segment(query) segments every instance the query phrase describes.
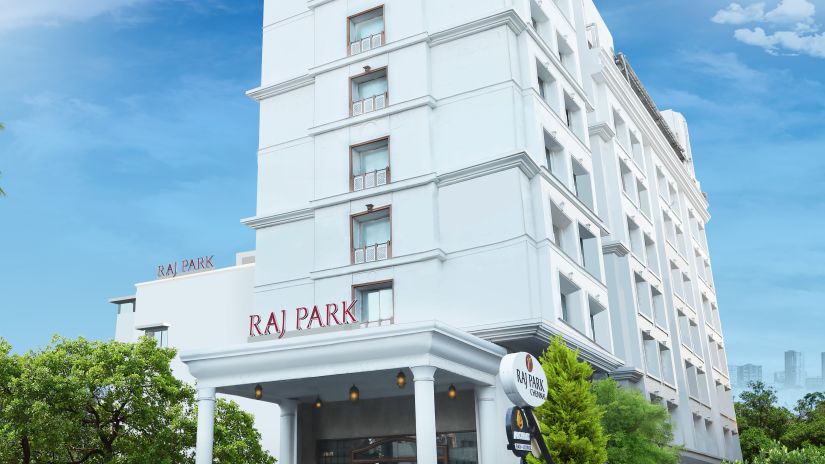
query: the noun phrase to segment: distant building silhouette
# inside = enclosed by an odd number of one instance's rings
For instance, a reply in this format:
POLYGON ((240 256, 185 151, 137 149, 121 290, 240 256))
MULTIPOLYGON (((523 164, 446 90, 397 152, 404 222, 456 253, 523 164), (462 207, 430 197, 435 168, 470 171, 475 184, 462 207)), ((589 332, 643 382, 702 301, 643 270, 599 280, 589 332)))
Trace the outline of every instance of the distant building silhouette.
POLYGON ((763 369, 762 365, 747 364, 743 365, 735 365, 730 366, 730 372, 732 385, 738 388, 747 388, 750 382, 763 381, 763 369))
POLYGON ((804 354, 801 352, 790 350, 785 352, 784 387, 791 388, 804 387, 806 380, 804 358, 804 354))
POLYGON ((779 372, 775 372, 774 375, 774 382, 775 386, 780 387, 784 387, 785 383, 785 374, 784 370, 779 372))

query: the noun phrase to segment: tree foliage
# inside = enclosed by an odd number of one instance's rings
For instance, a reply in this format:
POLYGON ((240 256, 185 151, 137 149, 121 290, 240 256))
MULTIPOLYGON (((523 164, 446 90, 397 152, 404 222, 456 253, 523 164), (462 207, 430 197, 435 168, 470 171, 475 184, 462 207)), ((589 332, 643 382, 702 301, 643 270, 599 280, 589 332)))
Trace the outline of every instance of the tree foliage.
MULTIPOLYGON (((825 464, 825 448, 807 447, 790 451, 785 447, 775 447, 765 451, 750 461, 750 464, 825 464)), ((740 464, 740 461, 738 461, 732 464, 740 464)), ((726 462, 722 464, 730 464, 732 463, 726 462)))
POLYGON ((740 399, 735 405, 740 435, 740 443, 745 461, 758 464, 806 462, 797 460, 816 455, 815 447, 825 447, 825 393, 809 393, 797 402, 794 412, 777 405, 777 398, 775 390, 761 382, 752 382, 746 391, 739 395, 740 399), (766 462, 768 452, 773 453, 766 462))
MULTIPOLYGON (((556 337, 540 357, 548 382, 548 399, 546 403, 535 410, 546 445, 556 464, 604 464, 607 459, 607 439, 601 425, 602 412, 591 389, 589 379, 593 373, 592 368, 586 363, 578 360, 578 354, 567 347, 561 337, 556 337)), ((533 464, 540 462, 529 455, 528 461, 533 464)))
MULTIPOLYGON (((146 338, 137 343, 101 342, 55 338, 52 345, 45 349, 21 355, 11 355, 8 343, 0 342, 0 462, 9 463, 192 463, 196 431, 196 410, 194 406, 194 389, 173 376, 170 365, 176 351, 157 347, 153 340, 146 338)), ((272 464, 274 460, 260 448, 258 432, 254 429, 251 417, 232 403, 219 400, 217 409, 215 459, 220 463, 241 462, 272 464)))
POLYGON ((609 464, 675 464, 679 462, 679 449, 671 445, 673 438, 673 426, 668 412, 663 406, 651 403, 638 390, 621 387, 613 378, 594 382, 593 387, 598 403, 604 410, 602 421, 604 429, 608 436, 607 450, 609 464))

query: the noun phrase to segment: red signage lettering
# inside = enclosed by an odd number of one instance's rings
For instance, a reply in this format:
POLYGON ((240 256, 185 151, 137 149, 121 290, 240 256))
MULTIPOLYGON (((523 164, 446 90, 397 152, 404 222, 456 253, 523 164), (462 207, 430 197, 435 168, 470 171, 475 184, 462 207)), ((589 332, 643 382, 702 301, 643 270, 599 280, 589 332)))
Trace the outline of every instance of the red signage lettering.
POLYGON ((214 268, 212 261, 215 255, 196 258, 183 259, 179 262, 170 263, 163 265, 159 265, 157 269, 157 279, 169 278, 173 278, 179 274, 185 274, 212 269, 214 268))
MULTIPOLYGON (((307 307, 296 307, 294 313, 295 321, 294 330, 299 331, 339 325, 357 323, 358 321, 355 315, 355 307, 357 300, 350 302, 342 301, 340 307, 335 303, 326 304, 326 313, 324 318, 318 305, 314 305, 310 311, 307 307), (342 310, 340 319, 337 315, 340 309, 342 310)), ((253 314, 249 316, 249 337, 254 337, 266 335, 277 335, 279 339, 284 337, 287 330, 287 309, 279 312, 270 312, 265 326, 261 329, 261 324, 264 319, 263 315, 253 314)))

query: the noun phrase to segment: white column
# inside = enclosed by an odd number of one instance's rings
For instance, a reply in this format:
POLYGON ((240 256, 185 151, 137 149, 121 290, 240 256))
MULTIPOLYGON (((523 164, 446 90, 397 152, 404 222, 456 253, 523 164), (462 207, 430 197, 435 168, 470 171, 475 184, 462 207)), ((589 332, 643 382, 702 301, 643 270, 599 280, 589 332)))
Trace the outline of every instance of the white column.
POLYGON ((278 402, 280 409, 280 450, 278 464, 297 464, 296 444, 297 428, 297 412, 298 402, 290 400, 283 400, 278 402))
POLYGON ((415 417, 417 452, 417 463, 422 464, 437 464, 436 429, 434 389, 434 374, 437 368, 430 366, 411 367, 414 378, 415 410, 415 417))
POLYGON ((495 398, 496 400, 496 388, 492 386, 480 386, 476 388, 477 428, 478 426, 477 438, 479 457, 479 464, 495 464, 496 460, 495 454, 497 451, 497 425, 502 422, 501 418, 497 418, 495 398))
POLYGON ((197 397, 198 413, 197 418, 198 422, 196 444, 196 464, 212 464, 213 458, 214 425, 215 405, 215 388, 199 388, 197 391, 197 397))

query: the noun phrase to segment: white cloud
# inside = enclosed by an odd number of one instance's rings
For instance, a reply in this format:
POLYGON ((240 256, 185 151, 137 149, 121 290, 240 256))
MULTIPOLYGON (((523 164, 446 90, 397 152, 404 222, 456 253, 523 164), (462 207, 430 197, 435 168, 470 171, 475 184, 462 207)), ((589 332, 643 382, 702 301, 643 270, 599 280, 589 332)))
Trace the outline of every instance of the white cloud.
POLYGON ((740 41, 747 44, 761 47, 771 54, 806 54, 814 57, 825 58, 825 33, 815 34, 804 34, 794 31, 779 31, 769 34, 762 28, 758 27, 752 29, 737 29, 734 34, 735 38, 740 41))
POLYGON ((7 30, 33 26, 44 26, 57 25, 67 21, 80 21, 90 19, 103 14, 112 13, 125 8, 148 0, 11 0, 0 0, 0 30, 7 30))
POLYGON ((743 24, 765 20, 765 3, 761 2, 744 7, 737 3, 732 3, 726 8, 717 12, 710 20, 720 24, 743 24))
POLYGON ((762 47, 766 52, 776 55, 794 55, 803 54, 815 57, 825 58, 825 34, 818 33, 819 27, 815 20, 816 6, 809 0, 780 0, 776 7, 766 12, 764 1, 744 6, 738 3, 731 3, 724 9, 718 11, 710 20, 716 23, 742 25, 752 23, 760 23, 765 27, 739 28, 734 33, 734 37, 741 42, 750 45, 762 47))

